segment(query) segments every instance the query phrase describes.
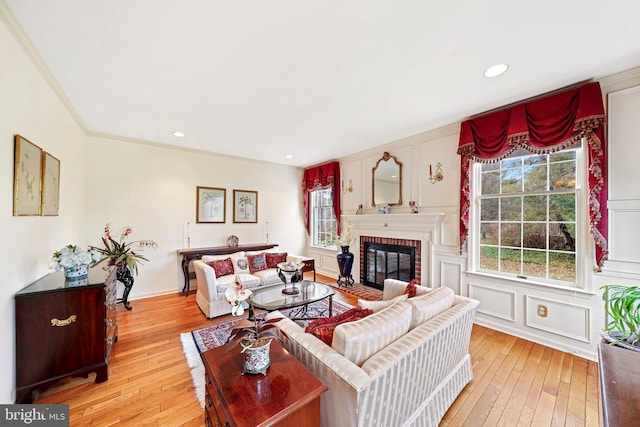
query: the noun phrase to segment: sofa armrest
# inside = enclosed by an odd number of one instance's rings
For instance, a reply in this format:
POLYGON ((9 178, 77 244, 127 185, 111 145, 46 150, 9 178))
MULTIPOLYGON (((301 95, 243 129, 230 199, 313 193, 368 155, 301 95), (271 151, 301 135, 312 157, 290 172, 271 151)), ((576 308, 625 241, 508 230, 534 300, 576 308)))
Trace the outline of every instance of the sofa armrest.
MULTIPOLYGON (((408 282, 403 281, 395 279, 384 279, 383 296, 383 300, 386 301, 390 300, 404 293, 408 282)), ((417 296, 422 295, 429 292, 433 289, 431 288, 421 285, 417 285, 417 296)))
POLYGON ((209 301, 214 301, 223 299, 223 297, 218 295, 216 277, 214 269, 203 261, 199 260, 195 260, 193 263, 197 282, 197 292, 201 293, 209 301))

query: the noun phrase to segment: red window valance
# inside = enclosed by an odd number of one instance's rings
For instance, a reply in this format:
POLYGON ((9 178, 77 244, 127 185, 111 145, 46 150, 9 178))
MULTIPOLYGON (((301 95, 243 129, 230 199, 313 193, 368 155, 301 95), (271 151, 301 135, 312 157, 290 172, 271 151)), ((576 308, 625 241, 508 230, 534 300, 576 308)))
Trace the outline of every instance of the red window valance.
POLYGON ((310 230, 309 192, 319 188, 325 189, 332 188, 332 195, 333 209, 337 225, 337 233, 340 234, 340 193, 338 190, 338 184, 340 181, 340 172, 339 161, 327 163, 322 165, 307 169, 304 172, 302 184, 304 203, 304 213, 305 225, 309 234, 310 230))
POLYGON ((600 85, 596 82, 543 98, 524 103, 462 122, 458 152, 461 156, 460 229, 461 253, 464 249, 468 235, 470 199, 470 161, 489 162, 496 162, 521 149, 534 153, 544 154, 567 148, 584 138, 587 144, 586 150, 588 154, 588 186, 589 194, 590 230, 595 242, 596 264, 599 270, 607 258, 607 177, 606 144, 604 132, 605 116, 600 85))

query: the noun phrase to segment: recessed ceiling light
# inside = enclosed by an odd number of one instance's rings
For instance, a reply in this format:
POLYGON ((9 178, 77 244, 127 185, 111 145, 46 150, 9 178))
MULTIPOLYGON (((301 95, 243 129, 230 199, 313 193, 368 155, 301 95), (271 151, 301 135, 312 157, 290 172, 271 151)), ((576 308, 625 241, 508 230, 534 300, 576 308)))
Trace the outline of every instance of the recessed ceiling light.
POLYGON ((507 71, 508 67, 508 65, 501 63, 502 64, 497 64, 490 67, 484 72, 484 76, 488 78, 496 77, 502 74, 507 71))
POLYGON ((171 134, 176 137, 181 138, 185 137, 187 135, 183 132, 179 131, 176 131, 171 134))
POLYGON ((293 155, 289 154, 285 155, 285 158, 290 159, 294 158, 293 157, 293 155))

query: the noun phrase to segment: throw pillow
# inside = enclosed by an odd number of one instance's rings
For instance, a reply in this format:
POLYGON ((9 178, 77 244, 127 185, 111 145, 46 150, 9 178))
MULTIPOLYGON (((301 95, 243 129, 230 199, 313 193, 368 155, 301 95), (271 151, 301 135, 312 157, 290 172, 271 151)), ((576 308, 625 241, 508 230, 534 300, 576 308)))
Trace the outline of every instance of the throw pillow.
POLYGON ((278 263, 286 262, 287 258, 287 253, 285 252, 283 253, 266 253, 266 263, 268 268, 276 268, 278 267, 278 263))
POLYGON ((256 255, 248 255, 247 258, 248 259, 250 274, 258 271, 266 270, 267 268, 265 253, 264 252, 256 255))
POLYGON ((229 275, 234 273, 234 268, 230 258, 225 258, 227 259, 213 261, 208 263, 214 270, 216 278, 223 276, 229 275))
POLYGON ((404 301, 408 298, 408 294, 403 294, 389 300, 383 301, 374 301, 364 300, 358 299, 358 306, 362 308, 372 309, 374 313, 382 310, 394 304, 399 301, 404 301))
POLYGON ((410 329, 411 329, 425 322, 448 309, 453 305, 455 297, 454 291, 447 287, 440 287, 424 295, 411 299, 407 300, 407 302, 412 308, 411 324, 410 329))
POLYGON ((310 333, 318 338, 326 344, 330 346, 332 345, 333 337, 335 328, 339 325, 345 323, 359 320, 373 313, 373 311, 368 309, 364 309, 356 307, 339 315, 328 318, 317 319, 307 326, 305 332, 310 333))
POLYGON ((406 290, 405 288, 404 294, 408 294, 408 298, 412 298, 416 296, 417 294, 417 281, 416 279, 412 279, 407 285, 406 290))
POLYGON ((237 258, 232 257, 231 259, 234 266, 234 272, 237 274, 250 274, 248 259, 245 255, 241 257, 235 257, 237 258))

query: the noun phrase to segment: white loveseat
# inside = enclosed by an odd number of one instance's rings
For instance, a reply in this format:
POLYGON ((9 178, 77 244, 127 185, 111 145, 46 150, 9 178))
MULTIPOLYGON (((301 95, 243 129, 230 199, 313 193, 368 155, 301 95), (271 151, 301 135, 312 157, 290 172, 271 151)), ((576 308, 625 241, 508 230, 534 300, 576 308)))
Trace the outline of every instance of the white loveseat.
MULTIPOLYGON (((417 296, 394 304, 356 322, 340 324, 335 328, 332 346, 327 345, 286 317, 276 324, 284 346, 330 388, 321 397, 321 425, 334 427, 343 426, 436 426, 460 392, 473 377, 469 348, 470 336, 478 301, 465 297, 454 295, 450 289, 445 287, 425 292, 423 287, 417 296)), ((405 282, 387 279, 385 283, 384 298, 390 299, 402 293, 406 286, 405 282)))
MULTIPOLYGON (((251 272, 248 264, 250 257, 262 254, 277 254, 282 253, 277 246, 266 251, 240 251, 228 254, 211 256, 204 256, 199 260, 193 262, 197 283, 196 302, 208 319, 231 313, 231 306, 226 300, 224 295, 228 286, 239 281, 245 289, 253 289, 261 287, 269 287, 283 283, 277 273, 277 268, 269 268, 259 271, 251 272), (233 271, 229 274, 216 277, 216 273, 209 263, 225 260, 229 258, 233 266, 233 271)), ((301 256, 287 255, 286 262, 301 262, 301 256)))

